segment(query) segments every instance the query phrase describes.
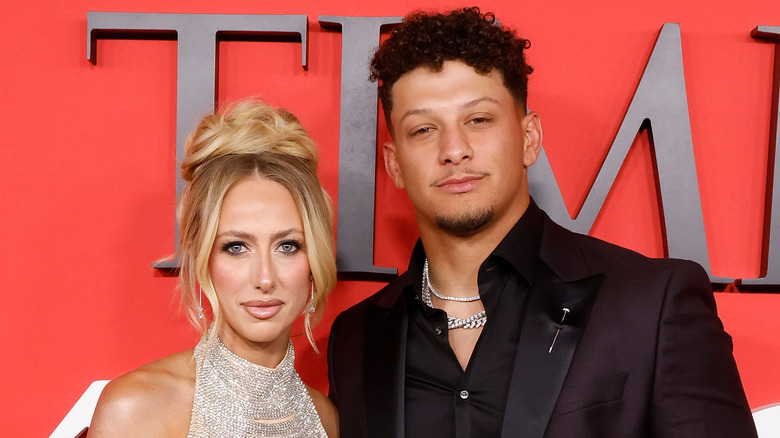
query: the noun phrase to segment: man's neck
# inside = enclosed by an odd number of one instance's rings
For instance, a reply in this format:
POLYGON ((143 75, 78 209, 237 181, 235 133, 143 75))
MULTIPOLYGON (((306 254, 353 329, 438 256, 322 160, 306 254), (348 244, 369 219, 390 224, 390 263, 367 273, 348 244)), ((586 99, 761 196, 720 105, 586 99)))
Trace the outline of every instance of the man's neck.
POLYGON ((473 296, 478 293, 478 273, 481 265, 499 244, 517 222, 525 211, 525 207, 519 215, 508 215, 488 225, 477 233, 467 236, 455 236, 441 230, 437 225, 429 223, 425 224, 420 223, 420 234, 429 264, 429 273, 432 284, 441 292, 451 296, 473 296))

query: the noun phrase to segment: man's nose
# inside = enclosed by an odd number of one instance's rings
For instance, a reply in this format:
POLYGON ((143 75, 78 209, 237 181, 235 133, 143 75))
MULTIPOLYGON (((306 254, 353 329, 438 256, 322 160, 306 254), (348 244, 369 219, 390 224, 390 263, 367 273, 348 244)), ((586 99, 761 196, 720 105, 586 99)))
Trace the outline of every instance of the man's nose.
POLYGON ((473 151, 466 133, 459 127, 449 127, 442 130, 439 158, 441 164, 448 164, 446 163, 458 164, 467 159, 471 158, 473 151))

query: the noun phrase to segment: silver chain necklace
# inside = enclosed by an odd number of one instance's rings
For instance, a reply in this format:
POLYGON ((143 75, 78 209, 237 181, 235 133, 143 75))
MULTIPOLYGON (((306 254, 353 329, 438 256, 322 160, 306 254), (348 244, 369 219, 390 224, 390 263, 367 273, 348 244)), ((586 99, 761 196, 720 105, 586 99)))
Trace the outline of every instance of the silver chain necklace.
MULTIPOLYGON (((453 301, 474 301, 480 298, 480 296, 463 298, 457 297, 451 297, 440 295, 434 290, 430 282, 428 271, 428 261, 426 257, 423 271, 422 288, 421 293, 423 302, 431 308, 434 308, 432 303, 431 292, 440 299, 449 299, 453 301)), ((463 319, 447 315, 447 321, 448 329, 451 330, 460 328, 467 329, 473 329, 483 327, 486 323, 487 319, 485 310, 482 311, 463 319)))
POLYGON ((475 301, 480 300, 480 294, 474 296, 468 297, 459 297, 444 295, 436 291, 431 282, 429 277, 428 262, 427 257, 424 264, 423 273, 423 278, 426 283, 430 289, 431 293, 438 298, 444 300, 460 302, 471 302, 475 301))

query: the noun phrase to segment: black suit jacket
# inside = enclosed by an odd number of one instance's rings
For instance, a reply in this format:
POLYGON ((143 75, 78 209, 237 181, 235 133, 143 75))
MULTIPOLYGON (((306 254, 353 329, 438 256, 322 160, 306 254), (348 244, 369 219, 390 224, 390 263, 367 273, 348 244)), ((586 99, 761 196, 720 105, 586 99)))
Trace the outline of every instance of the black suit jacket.
MULTIPOLYGON (((631 251, 561 228, 545 215, 538 269, 550 269, 547 282, 533 282, 522 326, 502 428, 502 437, 621 437, 756 437, 756 432, 732 354, 731 338, 722 330, 709 280, 700 266, 690 261, 647 258, 631 251), (548 351, 560 321, 562 306, 573 310, 562 326, 552 353, 548 351)), ((374 295, 339 315, 331 328, 329 347, 330 396, 339 408, 341 437, 404 437, 404 389, 407 317, 401 286, 409 283, 405 273, 374 295)))

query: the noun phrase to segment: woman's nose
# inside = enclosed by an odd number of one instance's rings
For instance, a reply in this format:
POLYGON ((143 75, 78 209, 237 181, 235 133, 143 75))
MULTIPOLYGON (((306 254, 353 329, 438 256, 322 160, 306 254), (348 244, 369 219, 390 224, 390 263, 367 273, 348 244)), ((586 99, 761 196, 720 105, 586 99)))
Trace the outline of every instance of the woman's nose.
POLYGON ((255 289, 259 289, 264 292, 269 292, 273 290, 275 286, 275 278, 274 271, 270 257, 259 257, 255 265, 254 270, 253 281, 255 289))

